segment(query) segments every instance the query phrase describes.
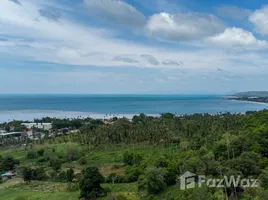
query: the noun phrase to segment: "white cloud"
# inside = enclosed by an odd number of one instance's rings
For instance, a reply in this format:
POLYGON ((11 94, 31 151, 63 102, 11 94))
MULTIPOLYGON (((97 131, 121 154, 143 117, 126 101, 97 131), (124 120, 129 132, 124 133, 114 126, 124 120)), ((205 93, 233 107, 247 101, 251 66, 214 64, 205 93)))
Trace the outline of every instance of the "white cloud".
POLYGON ((215 35, 217 36, 210 37, 206 40, 209 42, 216 45, 229 48, 234 48, 253 49, 263 49, 268 47, 268 42, 263 40, 260 40, 256 39, 252 33, 240 28, 236 28, 232 27, 234 28, 228 28, 222 33, 215 35))
POLYGON ((173 41, 181 41, 198 40, 198 39, 213 35, 220 32, 224 30, 224 26, 222 22, 214 16, 212 15, 196 13, 177 14, 173 15, 166 13, 159 13, 161 14, 156 14, 150 17, 146 27, 150 34, 150 35, 162 40, 173 41))
POLYGON ((219 15, 223 17, 235 19, 240 20, 244 20, 248 18, 248 17, 252 12, 251 10, 231 5, 223 5, 218 7, 217 6, 216 10, 219 15))
POLYGON ((263 35, 268 35, 268 6, 266 6, 260 9, 255 11, 250 15, 249 20, 255 27, 255 31, 263 35))
POLYGON ((84 0, 85 3, 89 11, 89 14, 97 15, 101 19, 117 25, 129 26, 134 27, 142 27, 146 23, 146 19, 144 15, 140 12, 136 10, 133 6, 123 1, 119 0, 84 0))
MULTIPOLYGON (((239 53, 232 54, 218 49, 211 49, 207 47, 197 49, 187 48, 180 48, 178 44, 174 49, 166 46, 148 45, 142 44, 138 41, 134 41, 116 38, 113 32, 108 29, 98 28, 94 28, 87 24, 80 23, 61 13, 60 17, 56 20, 49 20, 45 17, 42 17, 39 12, 40 9, 46 8, 46 1, 42 0, 38 1, 24 0, 20 0, 21 5, 16 4, 8 0, 0 0, 0 35, 8 40, 0 40, 0 56, 6 60, 11 58, 17 62, 29 61, 33 61, 49 62, 64 65, 75 65, 105 67, 135 67, 146 68, 179 69, 177 62, 183 66, 183 70, 190 69, 200 71, 204 69, 213 69, 217 67, 223 69, 232 68, 228 70, 244 69, 245 63, 237 64, 242 68, 236 67, 235 69, 232 59, 241 60, 245 61, 249 67, 257 65, 263 66, 267 66, 268 62, 267 58, 258 54, 247 55, 239 53)), ((194 26, 193 20, 187 28, 194 26)), ((196 34, 190 38, 199 39, 196 34)), ((202 34, 203 28, 201 32, 202 37, 207 34, 202 34)), ((207 24, 204 28, 209 29, 207 24)), ((200 31, 198 25, 196 29, 200 31)), ((205 20, 204 25, 208 22, 205 20)))

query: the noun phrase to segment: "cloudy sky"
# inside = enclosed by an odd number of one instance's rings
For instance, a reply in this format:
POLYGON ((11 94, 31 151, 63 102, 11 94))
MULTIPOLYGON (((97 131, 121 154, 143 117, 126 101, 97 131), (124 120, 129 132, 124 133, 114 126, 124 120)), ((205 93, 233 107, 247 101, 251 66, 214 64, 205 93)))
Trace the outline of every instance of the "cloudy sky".
POLYGON ((153 93, 157 94, 166 93, 184 94, 188 93, 228 93, 234 91, 257 90, 268 90, 267 82, 268 74, 268 2, 264 0, 245 1, 241 0, 134 0, 0 0, 0 93, 89 93, 93 94, 102 93, 153 93))

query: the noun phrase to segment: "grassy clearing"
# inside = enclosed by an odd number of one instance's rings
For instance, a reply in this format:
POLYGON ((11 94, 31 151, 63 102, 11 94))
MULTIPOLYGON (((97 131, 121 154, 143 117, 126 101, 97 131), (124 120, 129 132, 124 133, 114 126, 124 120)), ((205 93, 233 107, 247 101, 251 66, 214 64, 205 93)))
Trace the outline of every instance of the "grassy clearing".
MULTIPOLYGON (((33 181, 29 184, 18 182, 17 181, 15 185, 10 183, 15 181, 9 181, 1 185, 0 191, 1 195, 0 199, 9 200, 16 200, 20 198, 23 200, 48 200, 46 199, 53 200, 71 200, 78 199, 79 195, 79 191, 73 192, 68 192, 68 183, 43 182, 37 181, 33 181)), ((139 200, 137 193, 138 192, 136 183, 130 183, 128 184, 103 184, 102 186, 107 189, 111 191, 105 198, 99 198, 103 200, 108 199, 114 195, 122 194, 131 200, 139 200)))
MULTIPOLYGON (((82 152, 87 161, 87 165, 80 165, 78 161, 67 162, 62 165, 62 169, 73 168, 76 173, 91 165, 97 166, 103 175, 108 175, 112 173, 124 174, 123 156, 126 151, 138 153, 143 157, 155 157, 155 155, 164 155, 178 151, 179 147, 177 146, 163 147, 153 147, 145 144, 129 145, 105 146, 92 150, 88 150, 75 143, 67 142, 69 143, 49 144, 35 145, 31 150, 37 151, 42 148, 45 149, 45 156, 63 156, 67 153, 68 149, 77 149, 82 152)), ((79 191, 73 192, 68 192, 68 183, 62 183, 33 181, 29 184, 23 183, 22 179, 14 179, 0 184, 0 192, 1 194, 0 199, 7 200, 71 200, 78 199, 79 195, 79 191)), ((130 200, 136 200, 140 199, 138 192, 137 183, 128 183, 124 184, 103 184, 103 187, 111 191, 106 197, 99 199, 104 200, 113 199, 114 196, 121 195, 125 196, 130 200)), ((27 152, 24 148, 19 148, 0 151, 2 156, 7 156, 12 155, 14 158, 19 160, 22 166, 43 166, 48 170, 49 168, 46 163, 38 163, 37 159, 29 160, 26 158, 27 152)))
POLYGON ((0 199, 9 200, 14 200, 18 199, 27 200, 48 200, 46 199, 55 200, 69 200, 78 199, 79 193, 77 192, 67 192, 67 186, 69 186, 65 183, 43 182, 34 181, 28 184, 19 182, 20 183, 9 185, 10 181, 3 184, 4 188, 2 186, 0 189, 1 196, 0 199))

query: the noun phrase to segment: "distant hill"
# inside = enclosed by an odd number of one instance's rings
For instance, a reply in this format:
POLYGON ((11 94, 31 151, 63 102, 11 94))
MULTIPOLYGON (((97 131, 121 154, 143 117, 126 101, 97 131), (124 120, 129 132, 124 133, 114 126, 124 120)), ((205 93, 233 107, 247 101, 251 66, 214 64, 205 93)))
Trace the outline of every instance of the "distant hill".
POLYGON ((268 91, 248 91, 246 92, 241 92, 233 94, 232 96, 241 97, 268 97, 268 91))

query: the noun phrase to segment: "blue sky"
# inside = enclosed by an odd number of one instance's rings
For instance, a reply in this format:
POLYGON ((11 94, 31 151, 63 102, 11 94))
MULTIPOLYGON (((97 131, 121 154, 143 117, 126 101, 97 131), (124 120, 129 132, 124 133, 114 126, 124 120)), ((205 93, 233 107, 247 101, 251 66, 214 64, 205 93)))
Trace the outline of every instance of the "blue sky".
POLYGON ((77 0, 0 0, 0 93, 82 93, 86 94, 113 93, 155 93, 159 94, 166 93, 186 94, 203 93, 226 93, 234 91, 259 90, 267 90, 268 66, 268 3, 263 0, 248 1, 240 0, 227 0, 221 1, 201 0, 77 0))

